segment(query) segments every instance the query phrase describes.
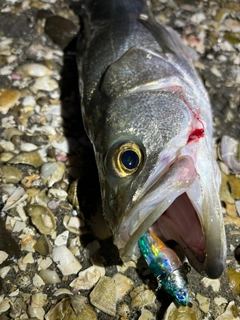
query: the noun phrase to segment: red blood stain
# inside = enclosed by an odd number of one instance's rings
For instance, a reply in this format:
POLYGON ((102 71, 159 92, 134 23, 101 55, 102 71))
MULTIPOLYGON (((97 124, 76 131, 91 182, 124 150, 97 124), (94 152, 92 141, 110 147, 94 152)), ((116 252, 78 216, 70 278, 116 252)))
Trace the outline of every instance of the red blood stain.
POLYGON ((202 137, 204 136, 204 129, 202 128, 197 128, 193 130, 189 136, 187 143, 191 142, 192 141, 197 140, 202 137))

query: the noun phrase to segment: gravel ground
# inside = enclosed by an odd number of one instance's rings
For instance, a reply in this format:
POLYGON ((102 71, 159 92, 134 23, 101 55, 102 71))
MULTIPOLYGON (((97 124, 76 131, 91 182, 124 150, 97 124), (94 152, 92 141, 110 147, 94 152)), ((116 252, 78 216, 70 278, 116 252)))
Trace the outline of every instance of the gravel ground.
MULTIPOLYGON (((85 319, 162 319, 166 309, 170 305, 165 319, 239 319, 240 270, 236 248, 239 243, 240 188, 239 175, 233 174, 230 168, 219 159, 219 164, 223 174, 221 197, 226 225, 228 245, 227 270, 220 279, 214 280, 203 278, 192 269, 188 276, 192 297, 192 306, 188 308, 176 308, 169 297, 161 291, 157 292, 155 279, 139 261, 137 268, 133 262, 121 266, 116 249, 108 238, 109 232, 102 218, 98 182, 92 149, 84 133, 80 113, 77 69, 75 59, 75 38, 79 30, 79 19, 72 9, 77 7, 78 1, 51 0, 33 1, 4 0, 0 2, 0 185, 1 192, 0 249, 0 319, 85 319)), ((209 93, 213 108, 216 147, 224 134, 239 139, 240 115, 240 5, 239 1, 152 0, 150 4, 153 11, 161 22, 174 27, 181 35, 184 41, 198 52, 199 56, 196 67, 209 93)))

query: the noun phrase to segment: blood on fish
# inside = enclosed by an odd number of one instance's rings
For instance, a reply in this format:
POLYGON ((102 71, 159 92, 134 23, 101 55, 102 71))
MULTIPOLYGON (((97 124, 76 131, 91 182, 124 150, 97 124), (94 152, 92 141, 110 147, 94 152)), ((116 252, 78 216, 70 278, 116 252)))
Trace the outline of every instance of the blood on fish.
POLYGON ((193 130, 189 136, 187 143, 188 143, 192 141, 198 140, 200 138, 204 136, 204 129, 202 128, 197 128, 193 130))

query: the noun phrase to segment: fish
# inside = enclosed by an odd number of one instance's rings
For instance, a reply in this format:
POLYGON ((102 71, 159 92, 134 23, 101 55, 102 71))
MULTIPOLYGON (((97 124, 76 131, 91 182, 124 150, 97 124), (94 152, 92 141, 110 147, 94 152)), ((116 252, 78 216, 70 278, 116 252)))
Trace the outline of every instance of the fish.
POLYGON ((119 255, 123 262, 137 259, 141 254, 137 242, 145 232, 150 229, 164 242, 171 240, 179 244, 192 267, 201 274, 214 279, 220 277, 226 265, 226 239, 219 193, 221 180, 220 171, 213 153, 213 134, 212 111, 208 95, 193 65, 194 56, 189 48, 183 44, 179 35, 172 28, 163 26, 156 20, 144 0, 85 0, 81 6, 81 31, 78 41, 77 58, 82 117, 86 132, 93 146, 98 171, 101 193, 103 214, 112 233, 113 241, 119 251, 119 255))
POLYGON ((138 241, 139 248, 145 260, 151 271, 157 279, 158 285, 159 290, 162 286, 166 292, 173 296, 178 304, 183 306, 187 306, 189 302, 189 297, 188 284, 185 270, 183 265, 181 261, 174 251, 170 248, 155 235, 151 229, 145 233, 138 241))

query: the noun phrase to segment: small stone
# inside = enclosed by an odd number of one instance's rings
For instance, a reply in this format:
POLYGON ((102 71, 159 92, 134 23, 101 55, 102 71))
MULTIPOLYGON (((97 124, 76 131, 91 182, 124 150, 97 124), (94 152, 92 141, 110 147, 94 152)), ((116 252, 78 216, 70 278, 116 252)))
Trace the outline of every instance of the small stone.
POLYGON ((45 312, 46 311, 42 308, 38 308, 32 307, 30 304, 28 307, 28 314, 31 318, 35 318, 39 320, 44 320, 45 312))
POLYGON ((218 292, 220 288, 220 280, 218 279, 211 279, 204 277, 201 281, 206 288, 210 286, 211 286, 214 292, 218 292))
POLYGON ((97 315, 95 311, 93 309, 88 303, 88 299, 87 298, 80 295, 76 296, 74 296, 65 298, 52 307, 46 315, 45 318, 47 320, 71 320, 97 320, 97 315))
POLYGON ((221 23, 229 14, 229 10, 225 8, 220 8, 217 12, 215 17, 216 21, 220 22, 221 23))
POLYGON ((19 67, 18 66, 17 73, 24 77, 37 77, 50 76, 52 73, 52 71, 44 65, 37 63, 27 63, 23 65, 19 67))
POLYGON ((69 249, 65 246, 54 247, 52 254, 52 257, 55 263, 57 263, 57 265, 60 270, 64 276, 66 275, 77 274, 78 272, 82 267, 80 263, 74 256, 69 249))
POLYGON ((217 306, 219 306, 223 304, 227 304, 228 303, 227 299, 226 299, 222 297, 217 297, 213 299, 215 300, 214 301, 217 306))
POLYGON ((189 306, 184 307, 182 306, 176 306, 176 304, 175 303, 171 303, 169 307, 167 309, 164 315, 163 320, 202 320, 202 314, 200 310, 196 305, 195 303, 191 303, 191 305, 189 306))
POLYGON ((234 301, 231 301, 228 305, 226 311, 221 315, 216 318, 216 320, 238 320, 240 319, 238 310, 236 306, 234 301))
POLYGON ((156 298, 156 297, 152 290, 149 290, 146 285, 141 285, 137 287, 130 293, 130 295, 132 299, 131 305, 133 308, 136 307, 143 307, 149 305, 154 305, 156 298))
POLYGON ((48 269, 44 269, 46 270, 40 270, 38 275, 41 277, 45 284, 53 284, 60 283, 61 281, 57 273, 56 272, 56 271, 48 269))
POLYGON ((197 292, 196 299, 197 299, 199 303, 199 307, 204 313, 208 313, 210 305, 210 299, 203 296, 198 293, 197 292))
POLYGON ((6 89, 0 88, 0 113, 5 114, 7 114, 8 110, 14 106, 17 102, 19 99, 21 95, 19 91, 12 89, 6 89))
POLYGON ((51 234, 56 228, 56 223, 55 218, 51 211, 46 207, 39 205, 35 204, 34 205, 30 205, 26 208, 28 215, 31 217, 31 221, 42 234, 51 234))
POLYGON ((68 240, 69 232, 70 231, 64 231, 63 233, 59 234, 55 240, 55 242, 54 242, 56 246, 66 245, 68 240))
POLYGON ((134 283, 133 282, 133 281, 124 275, 120 273, 118 273, 113 276, 113 280, 114 280, 116 285, 117 301, 122 300, 123 298, 127 293, 129 291, 132 289, 134 283))
POLYGON ((78 27, 71 21, 59 16, 51 16, 46 19, 45 27, 45 31, 52 40, 54 42, 63 48, 65 48, 76 35, 78 31, 78 27))
POLYGON ((10 309, 10 304, 11 300, 8 298, 4 298, 6 299, 2 299, 4 300, 0 302, 0 314, 4 313, 5 312, 10 309))
POLYGON ((48 303, 47 294, 44 294, 41 292, 34 294, 31 296, 31 306, 35 308, 39 308, 44 306, 48 303))
POLYGON ((61 162, 47 162, 49 163, 45 163, 41 168, 41 176, 43 183, 48 183, 49 188, 50 187, 55 183, 61 180, 62 179, 66 169, 65 165, 61 162))
POLYGON ((36 168, 40 167, 43 163, 43 161, 40 155, 37 151, 33 151, 31 152, 21 152, 21 153, 17 155, 9 161, 9 163, 14 164, 23 164, 30 165, 36 168))
POLYGON ((124 318, 129 319, 130 311, 130 310, 129 306, 125 303, 123 304, 122 304, 118 311, 118 315, 124 318))
POLYGON ((141 311, 141 316, 137 319, 140 320, 154 320, 156 319, 153 315, 149 310, 143 308, 141 311))
POLYGON ((63 288, 59 288, 61 289, 57 289, 53 294, 53 296, 68 295, 73 295, 73 294, 69 289, 63 288))
POLYGON ((78 274, 78 277, 71 282, 70 285, 74 291, 84 290, 88 290, 92 288, 98 281, 101 277, 105 275, 105 269, 102 265, 102 267, 96 266, 91 266, 78 274))
POLYGON ((228 182, 230 186, 231 192, 232 197, 235 199, 239 200, 240 198, 240 178, 237 177, 233 175, 230 175, 228 178, 228 182))
POLYGON ((45 256, 49 255, 51 253, 52 249, 50 242, 48 239, 46 235, 41 235, 35 244, 34 247, 35 250, 42 255, 45 256))
POLYGON ((229 189, 228 178, 229 176, 222 172, 222 180, 220 190, 220 200, 231 204, 234 204, 234 200, 231 194, 229 189))
POLYGON ((32 92, 36 94, 39 90, 44 91, 50 92, 57 89, 58 87, 58 82, 54 79, 50 77, 46 76, 38 78, 37 78, 34 83, 30 88, 32 92))
POLYGON ((29 252, 24 258, 23 256, 22 263, 26 264, 30 263, 31 264, 35 262, 35 259, 34 261, 33 256, 31 252, 29 252))
POLYGON ((4 183, 12 183, 14 184, 19 182, 22 178, 22 173, 19 169, 9 165, 5 165, 0 168, 0 174, 4 183))
POLYGON ((0 264, 1 264, 8 258, 8 254, 4 251, 1 251, 0 249, 0 264))
POLYGON ((114 280, 109 277, 105 276, 103 276, 99 281, 96 286, 92 291, 90 294, 90 302, 97 308, 107 314, 112 316, 116 316, 116 288, 114 280))
POLYGON ((229 286, 235 294, 240 294, 240 274, 233 269, 229 268, 228 270, 227 268, 227 274, 228 278, 229 286))

